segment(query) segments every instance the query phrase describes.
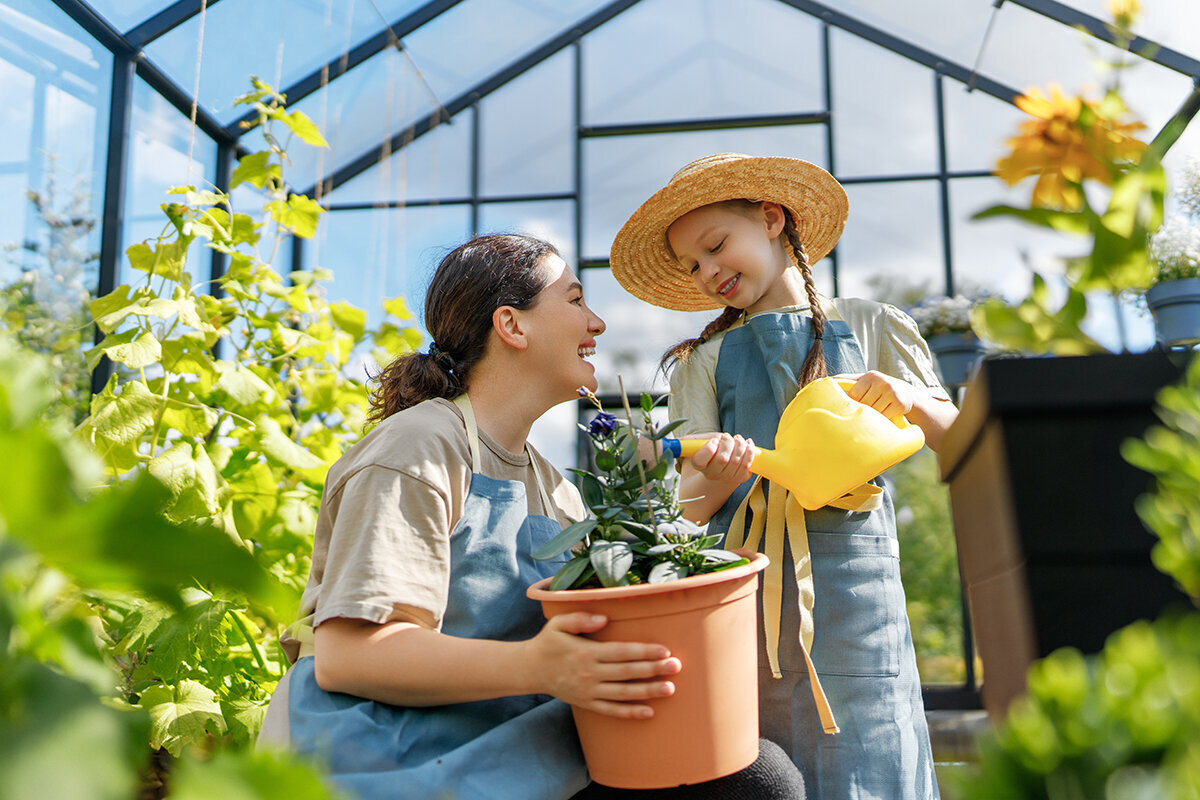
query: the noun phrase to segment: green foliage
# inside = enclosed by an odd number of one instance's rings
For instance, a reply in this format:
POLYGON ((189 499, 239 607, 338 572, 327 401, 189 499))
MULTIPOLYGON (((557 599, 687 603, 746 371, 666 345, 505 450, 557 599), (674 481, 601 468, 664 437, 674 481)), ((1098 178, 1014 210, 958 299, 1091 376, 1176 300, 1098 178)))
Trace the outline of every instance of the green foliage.
MULTIPOLYGON (((652 465, 639 457, 638 434, 605 411, 593 393, 581 388, 580 395, 589 398, 600 411, 589 424, 579 426, 591 440, 596 471, 572 470, 578 475, 581 493, 593 517, 574 523, 532 555, 537 559, 552 559, 570 550, 573 556, 559 571, 549 585, 551 589, 607 587, 671 581, 692 575, 712 572, 747 563, 745 558, 716 548, 721 536, 703 534, 699 528, 684 518, 676 499, 674 482, 667 477, 671 459, 664 456, 652 465)), ((677 420, 659 429, 650 416, 656 404, 648 394, 642 394, 639 409, 644 430, 639 437, 656 444, 683 422, 677 420)))
POLYGON ((927 448, 888 470, 887 478, 893 486, 898 506, 896 510, 898 535, 904 553, 900 563, 909 617, 922 680, 926 683, 956 683, 965 679, 965 667, 962 657, 962 600, 955 542, 947 488, 940 482, 936 455, 927 448))
POLYGON ((1157 397, 1157 413, 1165 425, 1150 428, 1142 440, 1130 440, 1124 443, 1122 453, 1130 463, 1154 475, 1156 482, 1155 491, 1139 498, 1136 508, 1140 517, 1159 539, 1152 552, 1154 563, 1163 572, 1173 577, 1181 588, 1192 598, 1200 598, 1200 357, 1192 361, 1183 384, 1162 388, 1157 397))

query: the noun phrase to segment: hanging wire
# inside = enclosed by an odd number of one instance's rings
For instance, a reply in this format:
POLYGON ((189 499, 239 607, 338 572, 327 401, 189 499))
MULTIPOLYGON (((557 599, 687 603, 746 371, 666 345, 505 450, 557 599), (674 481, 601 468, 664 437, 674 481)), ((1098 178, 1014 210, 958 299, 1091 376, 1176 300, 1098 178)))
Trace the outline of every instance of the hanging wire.
POLYGON ((993 30, 999 11, 1005 0, 993 0, 993 8, 982 40, 975 60, 966 83, 966 89, 968 92, 973 91, 976 78, 981 65, 985 50, 993 30))
POLYGON ((207 0, 202 0, 199 16, 199 30, 196 59, 195 74, 190 112, 190 128, 185 183, 190 185, 192 172, 194 149, 197 126, 198 100, 204 40, 207 0))
POLYGON ((376 14, 391 35, 391 44, 408 62, 418 80, 426 89, 436 110, 433 126, 449 118, 448 113, 422 71, 412 58, 404 44, 391 25, 380 11, 374 0, 368 0, 376 14))

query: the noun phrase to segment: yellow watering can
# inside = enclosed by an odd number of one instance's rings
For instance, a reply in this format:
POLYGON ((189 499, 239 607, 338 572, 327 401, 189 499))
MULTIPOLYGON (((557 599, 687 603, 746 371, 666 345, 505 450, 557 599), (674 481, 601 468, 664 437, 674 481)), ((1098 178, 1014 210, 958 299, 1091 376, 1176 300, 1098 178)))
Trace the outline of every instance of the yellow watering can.
MULTIPOLYGON (((871 407, 850 398, 846 391, 855 384, 855 380, 826 377, 812 382, 799 391, 782 413, 775 439, 776 450, 755 447, 751 471, 787 489, 806 510, 818 509, 854 490, 919 450, 924 444, 923 432, 901 415, 890 419, 871 407)), ((691 457, 706 443, 706 439, 663 439, 663 448, 678 457, 691 457)))

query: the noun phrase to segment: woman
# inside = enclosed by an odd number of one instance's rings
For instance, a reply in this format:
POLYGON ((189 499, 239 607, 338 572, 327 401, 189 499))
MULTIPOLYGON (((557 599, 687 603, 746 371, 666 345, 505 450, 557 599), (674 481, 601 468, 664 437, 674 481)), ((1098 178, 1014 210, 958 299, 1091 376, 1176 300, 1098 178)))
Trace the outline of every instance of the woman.
MULTIPOLYGON (((597 387, 590 358, 605 324, 585 304, 581 284, 552 246, 527 236, 500 235, 475 238, 445 256, 426 296, 426 326, 434 340, 426 352, 401 357, 382 373, 371 416, 380 424, 330 469, 317 525, 311 574, 301 605, 303 618, 284 645, 297 660, 274 697, 262 737, 323 760, 336 782, 365 798, 569 798, 582 790, 591 798, 623 793, 589 784, 567 703, 628 719, 648 719, 654 712, 644 701, 671 695, 681 663, 654 643, 599 643, 581 636, 604 627, 606 619, 584 613, 560 615, 544 623, 539 606, 525 597, 526 586, 557 571, 561 563, 534 561, 529 554, 587 511, 577 492, 526 441, 532 423, 552 406, 576 398, 578 386, 597 387)), ((785 757, 769 748, 754 766, 724 781, 746 787, 763 780, 786 787, 778 797, 797 797, 785 757)))

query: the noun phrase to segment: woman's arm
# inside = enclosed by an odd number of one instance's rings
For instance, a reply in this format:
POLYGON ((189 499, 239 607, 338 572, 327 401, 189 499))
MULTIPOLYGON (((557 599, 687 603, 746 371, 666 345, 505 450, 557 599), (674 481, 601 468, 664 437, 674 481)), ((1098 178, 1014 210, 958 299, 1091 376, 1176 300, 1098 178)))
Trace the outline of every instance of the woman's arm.
POLYGON ((581 612, 553 617, 532 640, 510 642, 454 637, 407 622, 376 623, 339 617, 320 624, 315 631, 315 676, 320 688, 402 706, 431 706, 526 694, 545 694, 599 713, 630 719, 644 719, 654 715, 651 707, 636 701, 668 696, 674 693, 674 683, 660 678, 678 673, 682 664, 659 644, 596 642, 577 635, 602 629, 606 618, 581 612))

